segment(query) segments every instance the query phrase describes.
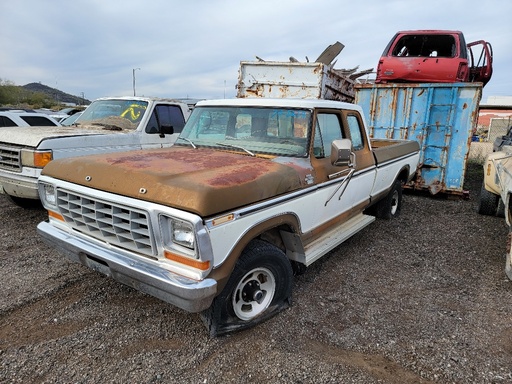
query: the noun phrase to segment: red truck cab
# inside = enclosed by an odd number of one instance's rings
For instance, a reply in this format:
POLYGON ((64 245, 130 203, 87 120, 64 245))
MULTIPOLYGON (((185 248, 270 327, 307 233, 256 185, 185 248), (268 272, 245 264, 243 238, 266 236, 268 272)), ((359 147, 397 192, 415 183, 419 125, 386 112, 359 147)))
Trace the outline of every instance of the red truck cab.
POLYGON ((463 82, 481 82, 485 85, 490 80, 492 73, 492 49, 490 44, 482 40, 466 44, 463 33, 459 31, 437 30, 416 30, 414 31, 400 31, 391 39, 380 58, 377 70, 376 83, 399 82, 438 82, 442 83, 463 82))

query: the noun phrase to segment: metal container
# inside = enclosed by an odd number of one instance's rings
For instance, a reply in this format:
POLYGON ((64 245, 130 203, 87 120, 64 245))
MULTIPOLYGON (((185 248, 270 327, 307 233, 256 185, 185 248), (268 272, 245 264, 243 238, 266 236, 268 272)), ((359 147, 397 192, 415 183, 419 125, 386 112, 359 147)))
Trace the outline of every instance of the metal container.
POLYGON ((257 62, 241 61, 237 89, 237 98, 263 97, 268 98, 307 98, 324 99, 350 102, 354 102, 354 89, 355 81, 341 71, 333 68, 329 65, 318 62, 305 63, 299 62, 287 62, 265 61, 257 62))
POLYGON ((391 84, 367 84, 355 86, 355 103, 360 105, 363 109, 370 137, 377 138, 402 139, 416 140, 420 145, 420 161, 418 174, 415 183, 409 187, 428 190, 432 194, 440 193, 463 194, 463 183, 473 130, 477 123, 479 103, 481 98, 482 83, 403 83, 391 84))

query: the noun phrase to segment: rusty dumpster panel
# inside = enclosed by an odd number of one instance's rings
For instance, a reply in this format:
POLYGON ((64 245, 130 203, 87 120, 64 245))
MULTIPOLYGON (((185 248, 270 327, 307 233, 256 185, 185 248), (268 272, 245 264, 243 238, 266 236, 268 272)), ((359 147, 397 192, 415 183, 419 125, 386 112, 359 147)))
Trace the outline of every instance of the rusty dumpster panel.
POLYGON ((330 65, 317 62, 306 63, 300 62, 287 62, 265 61, 257 62, 241 61, 237 86, 237 98, 249 98, 254 97, 277 98, 325 99, 349 102, 354 102, 354 90, 355 80, 335 69, 330 65))
POLYGON ((391 84, 363 84, 355 86, 355 103, 363 108, 370 137, 375 138, 416 140, 420 146, 420 161, 418 175, 415 182, 407 187, 429 190, 433 195, 439 193, 462 194, 465 170, 468 157, 473 129, 476 125, 482 90, 482 83, 455 83, 447 84, 437 83, 391 84))

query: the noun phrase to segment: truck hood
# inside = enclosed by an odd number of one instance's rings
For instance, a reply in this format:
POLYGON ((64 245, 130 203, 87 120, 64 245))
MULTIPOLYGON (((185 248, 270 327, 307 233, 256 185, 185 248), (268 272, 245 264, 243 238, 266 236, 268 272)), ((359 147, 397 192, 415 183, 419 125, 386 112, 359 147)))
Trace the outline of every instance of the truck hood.
POLYGON ((52 161, 43 170, 43 174, 89 187, 126 196, 153 202, 195 213, 203 217, 207 217, 270 198, 301 188, 300 171, 291 166, 277 163, 267 158, 252 157, 240 154, 214 150, 174 147, 170 148, 89 156, 85 158, 69 158, 52 161))
POLYGON ((0 143, 6 143, 32 147, 36 147, 45 139, 57 137, 65 137, 91 135, 109 134, 113 132, 105 129, 101 126, 95 126, 89 125, 80 127, 68 126, 39 126, 19 127, 4 127, 0 128, 0 143))

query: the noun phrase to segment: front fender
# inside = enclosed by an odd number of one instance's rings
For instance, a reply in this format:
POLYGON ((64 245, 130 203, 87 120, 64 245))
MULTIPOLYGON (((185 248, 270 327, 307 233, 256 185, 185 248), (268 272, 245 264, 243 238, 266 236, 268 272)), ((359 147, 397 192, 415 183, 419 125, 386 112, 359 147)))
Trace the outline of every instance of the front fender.
POLYGON ((294 232, 300 232, 300 223, 298 217, 290 211, 264 220, 256 223, 246 230, 239 240, 232 248, 225 260, 211 272, 209 276, 217 281, 217 293, 221 292, 233 270, 236 262, 242 253, 243 251, 252 240, 260 237, 264 234, 275 229, 282 227, 290 228, 294 232))

